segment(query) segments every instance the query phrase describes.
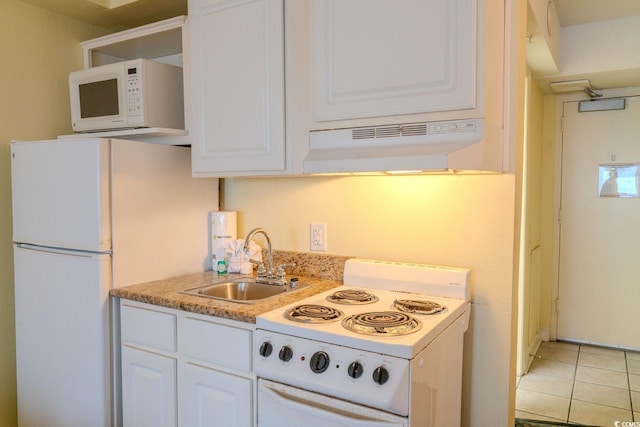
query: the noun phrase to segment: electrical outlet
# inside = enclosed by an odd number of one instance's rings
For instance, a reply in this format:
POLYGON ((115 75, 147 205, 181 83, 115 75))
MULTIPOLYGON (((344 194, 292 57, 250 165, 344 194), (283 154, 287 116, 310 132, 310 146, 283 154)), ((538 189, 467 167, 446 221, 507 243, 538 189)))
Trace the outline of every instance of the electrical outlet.
POLYGON ((315 251, 326 251, 326 224, 322 223, 310 223, 310 250, 315 251))

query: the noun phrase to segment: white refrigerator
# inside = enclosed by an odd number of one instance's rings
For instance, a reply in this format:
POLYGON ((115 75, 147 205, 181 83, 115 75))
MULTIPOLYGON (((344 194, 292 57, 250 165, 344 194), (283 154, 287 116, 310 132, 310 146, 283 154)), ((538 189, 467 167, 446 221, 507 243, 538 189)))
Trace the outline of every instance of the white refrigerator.
POLYGON ((109 289, 210 269, 210 248, 208 212, 218 208, 218 179, 192 179, 189 148, 130 141, 88 138, 11 143, 15 287, 15 310, 18 410, 19 427, 108 427, 120 424, 119 400, 117 332, 115 308, 110 307, 109 289))

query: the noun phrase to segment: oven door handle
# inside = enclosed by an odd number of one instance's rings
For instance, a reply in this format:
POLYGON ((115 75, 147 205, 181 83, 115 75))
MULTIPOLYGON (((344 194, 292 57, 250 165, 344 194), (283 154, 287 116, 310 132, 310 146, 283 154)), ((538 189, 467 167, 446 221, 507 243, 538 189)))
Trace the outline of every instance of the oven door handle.
POLYGON ((324 409, 313 402, 301 399, 297 397, 295 398, 289 396, 264 385, 261 391, 267 394, 275 401, 282 405, 298 411, 306 412, 310 415, 318 416, 328 421, 338 422, 342 424, 350 426, 377 427, 396 427, 400 425, 396 422, 391 421, 375 420, 370 418, 364 419, 356 414, 352 417, 342 412, 341 414, 324 409))

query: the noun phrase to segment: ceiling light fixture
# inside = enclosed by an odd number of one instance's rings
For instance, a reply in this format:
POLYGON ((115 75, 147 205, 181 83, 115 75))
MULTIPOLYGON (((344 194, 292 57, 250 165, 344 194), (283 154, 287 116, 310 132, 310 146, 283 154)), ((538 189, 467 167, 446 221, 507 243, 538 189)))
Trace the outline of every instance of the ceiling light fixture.
POLYGON ((137 1, 139 0, 86 0, 92 3, 108 9, 112 9, 126 5, 137 1))
POLYGON ((558 93, 575 92, 581 92, 585 90, 585 88, 589 88, 589 90, 592 90, 589 79, 583 79, 581 80, 573 80, 567 81, 551 82, 550 85, 554 92, 558 93))
POLYGON ((579 92, 583 92, 587 94, 591 99, 596 99, 604 95, 595 92, 590 83, 589 79, 583 79, 581 80, 575 80, 555 82, 551 82, 550 86, 555 93, 579 92))

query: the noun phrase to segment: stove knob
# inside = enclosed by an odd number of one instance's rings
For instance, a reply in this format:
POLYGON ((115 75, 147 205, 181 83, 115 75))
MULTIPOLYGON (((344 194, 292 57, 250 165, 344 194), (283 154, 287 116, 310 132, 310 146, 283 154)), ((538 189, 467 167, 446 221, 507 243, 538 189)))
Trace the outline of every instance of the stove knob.
POLYGON ((279 358, 281 361, 288 362, 293 356, 293 352, 290 346, 283 346, 280 351, 279 354, 279 358))
POLYGON ((348 370, 348 375, 352 378, 356 379, 360 377, 363 373, 363 368, 362 364, 356 361, 354 361, 349 365, 348 370))
POLYGON ((259 351, 259 354, 264 357, 269 357, 273 351, 273 347, 271 343, 267 341, 266 341, 261 344, 259 351))
POLYGON ((381 366, 376 368, 373 372, 373 381, 378 384, 382 385, 386 383, 388 381, 389 377, 389 373, 387 369, 381 366))
POLYGON ((317 351, 319 352, 314 353, 310 361, 310 369, 315 373, 323 373, 328 369, 330 360, 329 356, 326 352, 322 351, 317 351))

